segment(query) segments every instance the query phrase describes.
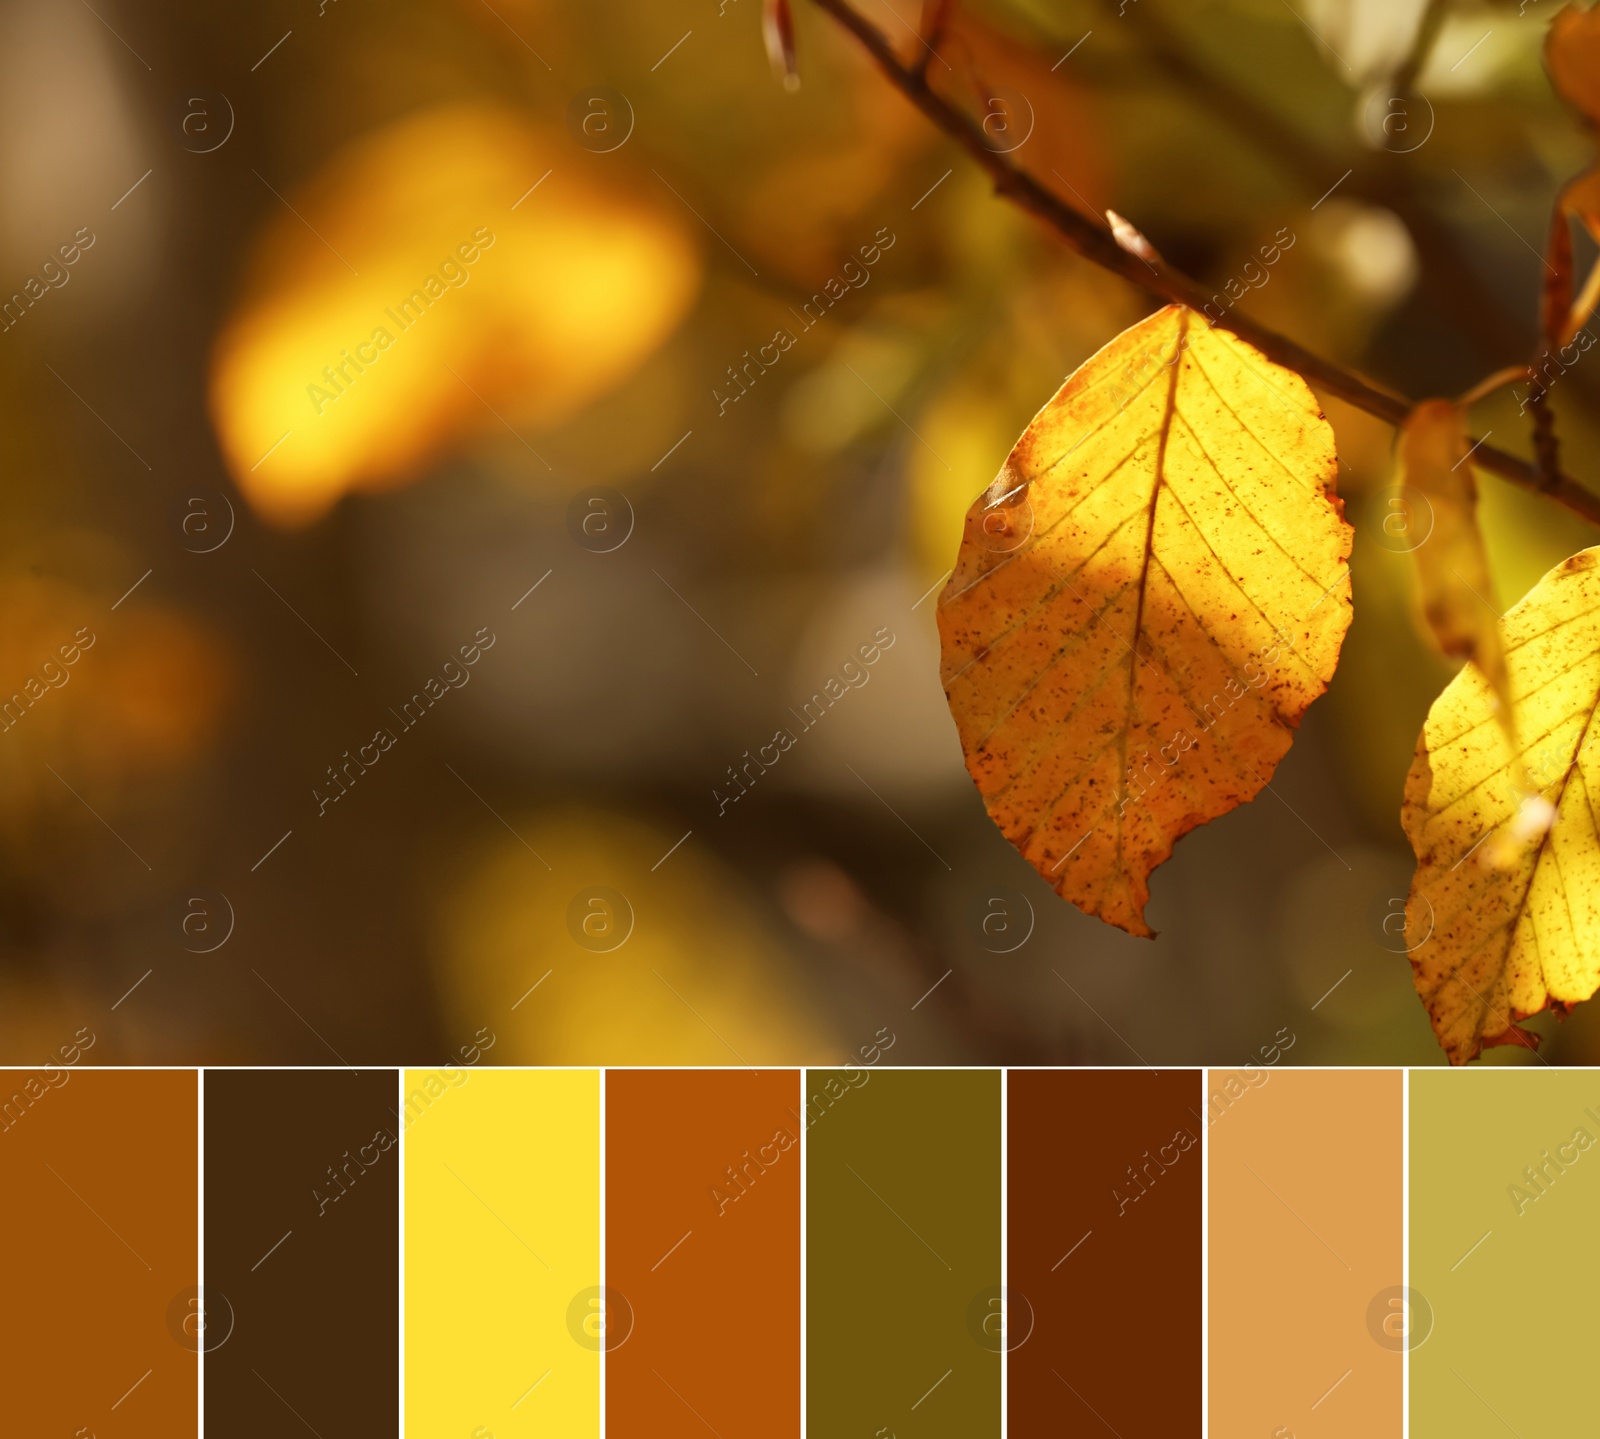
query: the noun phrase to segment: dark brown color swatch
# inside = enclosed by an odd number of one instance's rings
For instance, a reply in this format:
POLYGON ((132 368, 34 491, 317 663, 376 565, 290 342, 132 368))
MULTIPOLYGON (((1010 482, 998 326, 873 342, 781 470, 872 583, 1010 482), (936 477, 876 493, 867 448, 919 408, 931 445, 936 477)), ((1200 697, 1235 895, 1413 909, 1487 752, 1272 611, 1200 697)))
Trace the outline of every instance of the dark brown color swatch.
POLYGON ((757 1432, 768 1439, 798 1439, 800 1431, 800 1076, 796 1070, 608 1071, 606 1078, 606 1284, 630 1302, 633 1330, 606 1358, 607 1433, 614 1439, 703 1439, 709 1430, 731 1436, 757 1432))
POLYGON ((398 1190, 400 1167, 396 1071, 329 1070, 205 1071, 205 1284, 211 1331, 205 1363, 206 1432, 232 1439, 277 1439, 310 1431, 329 1439, 392 1439, 398 1431, 398 1190), (226 1309, 231 1309, 232 1331, 218 1343, 226 1309))
MULTIPOLYGON (((41 1070, 0 1072, 0 1230, 5 1237, 0 1319, 0 1434, 113 1439, 176 1439, 198 1431, 197 1347, 183 1327, 196 1281, 198 1124, 195 1072, 73 1070, 70 1060, 41 1070)), ((61 1051, 81 1053, 87 1033, 61 1051)))
POLYGON ((1013 1439, 1113 1432, 1127 1439, 1199 1434, 1202 1415, 1202 1082, 1196 1071, 1010 1070, 1008 1077, 1008 1269, 1009 1313, 1008 1420, 1013 1439))

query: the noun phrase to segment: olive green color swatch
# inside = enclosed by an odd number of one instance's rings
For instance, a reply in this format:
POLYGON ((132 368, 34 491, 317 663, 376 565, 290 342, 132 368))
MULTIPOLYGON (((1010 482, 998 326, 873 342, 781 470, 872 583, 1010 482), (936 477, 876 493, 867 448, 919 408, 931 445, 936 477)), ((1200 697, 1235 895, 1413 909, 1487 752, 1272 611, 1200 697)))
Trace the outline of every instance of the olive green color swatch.
POLYGON ((807 1072, 807 1415, 810 1434, 943 1439, 999 1439, 1002 1355, 984 1327, 1001 1286, 1001 1074, 997 1071, 851 1069, 807 1072))
POLYGON ((1449 1439, 1514 1432, 1525 1436, 1594 1433, 1593 1389, 1600 1262, 1600 1073, 1539 1067, 1413 1072, 1410 1076, 1410 1281, 1411 1439, 1449 1439))

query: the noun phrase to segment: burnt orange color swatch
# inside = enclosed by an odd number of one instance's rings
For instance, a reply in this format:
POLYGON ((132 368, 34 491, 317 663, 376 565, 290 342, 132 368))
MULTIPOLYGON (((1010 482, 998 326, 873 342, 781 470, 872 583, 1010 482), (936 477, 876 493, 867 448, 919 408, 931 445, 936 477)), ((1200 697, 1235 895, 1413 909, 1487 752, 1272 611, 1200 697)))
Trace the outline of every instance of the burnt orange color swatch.
MULTIPOLYGON (((0 1434, 112 1439, 175 1439, 198 1432, 198 1344, 187 1321, 198 1272, 198 1109, 195 1071, 80 1071, 68 1062, 32 1071, 0 1071, 0 1231, 6 1236, 0 1321, 0 1434)), ((82 1030, 64 1054, 91 1046, 94 1038, 82 1030)))
POLYGON ((703 1439, 709 1433, 798 1439, 800 1431, 801 1087, 798 1071, 610 1070, 606 1076, 606 1286, 613 1291, 605 1361, 606 1427, 611 1439, 703 1439))
POLYGON ((1105 1432, 1131 1439, 1163 1439, 1201 1432, 1203 1360, 1202 1085, 1195 1070, 1012 1070, 1007 1074, 1007 1330, 1008 1432, 1013 1439, 1105 1432))
POLYGON ((1385 1324, 1403 1283, 1403 1073, 1395 1071, 1251 1069, 1207 1072, 1209 1195, 1209 1400, 1211 1433, 1323 1439, 1397 1439, 1402 1431, 1402 1353, 1385 1324))

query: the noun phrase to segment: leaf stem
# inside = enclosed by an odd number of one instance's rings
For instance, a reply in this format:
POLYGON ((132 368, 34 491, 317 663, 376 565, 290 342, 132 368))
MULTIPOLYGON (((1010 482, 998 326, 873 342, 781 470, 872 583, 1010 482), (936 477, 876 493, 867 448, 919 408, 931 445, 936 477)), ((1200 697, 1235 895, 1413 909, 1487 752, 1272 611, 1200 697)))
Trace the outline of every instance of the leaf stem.
POLYGON ((1455 404, 1463 409, 1469 409, 1482 401, 1499 388, 1528 378, 1528 367, 1523 365, 1503 367, 1485 377, 1456 399, 1455 404))
MULTIPOLYGON (((1202 313, 1209 291, 1164 261, 1154 265, 1120 247, 1109 229, 1075 209, 1001 153, 991 149, 981 128, 966 112, 935 92, 922 72, 901 62, 889 39, 845 0, 812 0, 854 36, 893 85, 964 150, 991 178, 998 194, 1047 223, 1075 253, 1150 294, 1202 313)), ((1213 323, 1233 333, 1274 361, 1302 375, 1310 383, 1398 428, 1415 403, 1407 397, 1379 387, 1339 363, 1314 353, 1233 309, 1213 323)), ((1544 495, 1600 527, 1600 498, 1560 471, 1547 478, 1528 462, 1496 448, 1480 443, 1473 452, 1474 464, 1528 491, 1544 495)))

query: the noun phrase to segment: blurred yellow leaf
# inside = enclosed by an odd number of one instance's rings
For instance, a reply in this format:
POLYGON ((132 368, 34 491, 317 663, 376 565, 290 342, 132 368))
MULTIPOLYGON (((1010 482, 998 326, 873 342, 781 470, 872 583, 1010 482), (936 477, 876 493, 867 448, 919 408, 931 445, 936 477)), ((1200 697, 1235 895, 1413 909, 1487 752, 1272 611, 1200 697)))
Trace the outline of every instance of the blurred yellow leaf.
POLYGON ((79 784, 114 786, 137 776, 193 760, 212 737, 233 687, 232 668, 217 642, 180 612, 148 604, 109 615, 103 602, 65 583, 19 575, 0 576, 0 611, 8 620, 0 635, 0 796, 7 811, 24 812, 41 799, 71 798, 47 766, 70 773, 79 784))
POLYGON ((1439 399, 1417 404, 1403 425, 1399 442, 1403 479, 1428 508, 1427 528, 1413 552, 1426 628, 1443 652, 1475 663, 1498 697, 1501 721, 1510 727, 1514 721, 1507 684, 1497 610, 1492 605, 1493 584, 1477 519, 1477 490, 1470 463, 1465 411, 1450 401, 1439 399))
POLYGON ((1548 1007, 1562 1013, 1593 994, 1600 983, 1600 833, 1595 816, 1600 767, 1594 736, 1600 690, 1600 549, 1587 549, 1556 566, 1504 618, 1504 642, 1510 689, 1519 718, 1519 744, 1514 748, 1497 720, 1493 692, 1476 668, 1463 668, 1431 707, 1407 780, 1402 822, 1418 861, 1407 904, 1407 935, 1416 989, 1427 1007, 1436 1035, 1453 1063, 1465 1063, 1489 1045, 1537 1042, 1516 1023, 1548 1007))
MULTIPOLYGON (((1099 347, 1104 334, 1125 328, 1146 308, 1125 292, 1108 288, 1087 267, 1069 267, 1026 281, 1018 280, 980 348, 925 403, 913 423, 922 442, 906 447, 910 553, 923 587, 936 583, 954 564, 964 517, 973 497, 974 480, 991 474, 994 455, 1004 453, 1037 410, 1038 374, 1070 370, 1099 347)), ((923 343, 954 359, 948 330, 923 343)))
POLYGON ((927 447, 918 446, 907 452, 912 554, 925 584, 932 584, 949 572, 956 557, 963 518, 971 504, 972 476, 986 473, 996 453, 1002 452, 1016 427, 1007 428, 998 397, 976 384, 950 385, 918 420, 918 430, 926 439, 927 447))
POLYGON ((1582 111, 1592 123, 1600 123, 1600 10, 1592 9, 1585 10, 1569 5, 1555 15, 1546 39, 1545 56, 1555 88, 1570 103, 1582 111))
POLYGON ((860 270, 859 250, 883 223, 883 197, 890 187, 903 181, 931 142, 925 123, 882 80, 876 70, 847 51, 848 61, 842 80, 846 88, 831 111, 832 121, 822 135, 779 146, 750 179, 726 198, 736 223, 738 248, 753 254, 763 269, 780 273, 813 295, 848 261, 853 269, 844 276, 851 285, 860 283, 852 272, 860 270), (805 204, 795 205, 795 196, 805 196, 805 204), (775 214, 784 217, 780 226, 773 223, 775 214))
POLYGON ((1564 212, 1581 220, 1592 237, 1600 243, 1600 168, 1592 169, 1570 182, 1561 192, 1560 203, 1564 212))
POLYGON ((1392 477, 1394 432, 1390 426, 1334 395, 1322 394, 1319 398, 1338 439, 1338 451, 1342 472, 1340 487, 1345 498, 1386 486, 1392 477))
POLYGON ((1037 49, 1014 40, 967 5, 952 6, 949 28, 939 59, 929 62, 928 78, 936 90, 947 93, 970 109, 990 147, 999 153, 1014 155, 1046 185, 1072 204, 1098 219, 1111 198, 1107 163, 1102 141, 1107 129, 1099 106, 1068 70, 1057 68, 1037 49))
POLYGON ((596 809, 566 808, 516 818, 517 840, 499 843, 459 891, 448 913, 439 979, 447 1012, 465 1036, 485 1024, 506 1040, 495 1062, 552 1064, 731 1065, 798 1061, 833 1051, 776 937, 766 928, 733 875, 705 856, 692 839, 673 850, 675 834, 596 809))
POLYGON ((239 486, 262 513, 284 524, 313 520, 347 490, 384 488, 413 477, 453 442, 478 430, 552 426, 619 381, 672 331, 693 299, 701 264, 679 213, 629 187, 592 178, 572 140, 534 130, 510 113, 472 106, 426 110, 352 143, 277 212, 258 244, 243 297, 215 343, 210 401, 222 448, 239 486))
MULTIPOLYGON (((1577 217, 1595 241, 1600 242, 1600 166, 1591 169, 1569 183, 1562 191, 1558 203, 1558 213, 1553 223, 1553 236, 1557 226, 1565 245, 1569 285, 1570 289, 1571 247, 1566 217, 1577 217)), ((1564 348, 1586 324, 1600 299, 1600 260, 1591 266, 1587 280, 1575 298, 1571 300, 1568 314, 1544 318, 1541 328, 1548 340, 1564 348)))
POLYGON ((1305 709, 1331 679, 1350 615, 1347 559, 1352 536, 1334 492, 1336 461, 1332 433, 1304 382, 1185 308, 1171 305, 1131 327, 1077 370, 1025 431, 995 481, 969 510, 957 566, 938 607, 945 688, 970 770, 998 827, 1065 899, 1135 935, 1151 935, 1143 916, 1150 874, 1184 833, 1253 797, 1267 783, 1305 709))

